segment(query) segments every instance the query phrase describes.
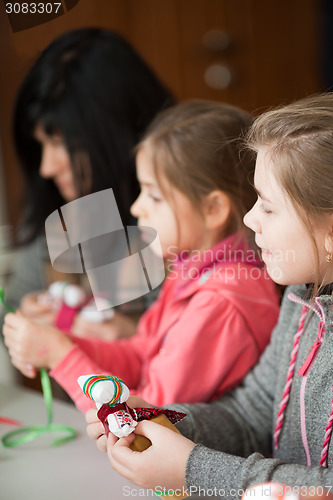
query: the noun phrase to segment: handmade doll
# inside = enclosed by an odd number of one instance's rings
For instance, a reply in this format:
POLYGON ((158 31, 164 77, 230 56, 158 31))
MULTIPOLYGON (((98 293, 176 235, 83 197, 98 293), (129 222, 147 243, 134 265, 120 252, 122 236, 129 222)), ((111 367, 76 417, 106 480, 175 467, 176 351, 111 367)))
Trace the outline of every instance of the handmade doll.
POLYGON ((57 281, 52 283, 51 283, 47 291, 43 292, 38 295, 37 300, 40 304, 50 305, 54 311, 58 311, 64 302, 71 307, 80 307, 86 302, 87 298, 86 294, 82 288, 78 285, 70 284, 64 281, 57 281))
MULTIPOLYGON (((78 382, 85 395, 94 401, 98 410, 97 414, 104 426, 107 436, 110 431, 118 437, 128 436, 135 428, 139 420, 150 419, 160 424, 168 427, 174 431, 178 432, 173 424, 185 417, 184 413, 161 409, 153 408, 138 408, 132 409, 125 403, 129 396, 129 390, 122 380, 114 376, 92 375, 83 375, 78 378, 78 382)), ((142 436, 137 435, 131 446, 132 450, 141 451, 150 446, 150 441, 142 436)))
POLYGON ((56 313, 55 326, 63 330, 70 330, 75 317, 78 313, 84 319, 92 323, 100 323, 110 319, 114 316, 114 311, 109 301, 102 297, 97 297, 93 299, 87 294, 83 288, 77 285, 62 281, 56 281, 51 284, 46 292, 41 293, 37 299, 39 303, 51 306, 56 313), (95 301, 98 301, 99 311, 96 307, 95 301))
MULTIPOLYGON (((103 424, 107 435, 110 431, 118 437, 128 436, 135 428, 139 420, 150 419, 156 423, 165 426, 178 433, 180 433, 173 424, 179 421, 186 416, 186 414, 170 410, 166 410, 154 408, 139 408, 131 409, 126 403, 130 393, 128 388, 122 380, 114 376, 94 375, 83 375, 78 378, 78 382, 85 395, 94 401, 98 410, 97 416, 103 424)), ((137 434, 130 447, 134 451, 142 452, 151 446, 151 442, 145 437, 137 434)), ((189 495, 185 492, 181 497, 170 492, 166 493, 168 500, 179 500, 189 495)), ((163 498, 165 494, 159 494, 163 498)))

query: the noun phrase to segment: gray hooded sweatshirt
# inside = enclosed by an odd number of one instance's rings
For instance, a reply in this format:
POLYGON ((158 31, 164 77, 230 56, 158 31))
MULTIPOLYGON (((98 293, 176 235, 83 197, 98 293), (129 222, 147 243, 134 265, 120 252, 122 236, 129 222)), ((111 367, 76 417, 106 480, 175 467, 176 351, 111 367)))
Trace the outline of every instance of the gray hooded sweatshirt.
POLYGON ((333 420, 332 398, 333 368, 333 295, 320 295, 313 306, 305 298, 308 294, 305 286, 294 286, 288 288, 285 292, 278 324, 275 328, 270 342, 257 365, 246 377, 241 385, 220 399, 209 404, 173 405, 173 409, 186 412, 188 416, 176 426, 180 431, 196 443, 189 456, 186 467, 186 484, 191 492, 232 499, 240 498, 244 490, 253 485, 269 481, 287 484, 297 493, 297 486, 305 494, 321 493, 321 486, 333 491, 333 442, 329 445, 331 428, 328 421, 333 420), (292 354, 296 357, 294 373, 278 443, 278 450, 274 446, 273 438, 279 408, 286 385, 287 375, 292 354), (293 351, 294 337, 299 327, 299 321, 304 304, 308 305, 304 332, 300 335, 298 345, 293 351), (326 438, 327 464, 320 465, 323 455, 323 444, 326 438), (323 326, 318 315, 325 315, 323 326), (298 373, 302 365, 304 369, 302 376, 298 373), (315 490, 308 487, 315 486, 315 490))

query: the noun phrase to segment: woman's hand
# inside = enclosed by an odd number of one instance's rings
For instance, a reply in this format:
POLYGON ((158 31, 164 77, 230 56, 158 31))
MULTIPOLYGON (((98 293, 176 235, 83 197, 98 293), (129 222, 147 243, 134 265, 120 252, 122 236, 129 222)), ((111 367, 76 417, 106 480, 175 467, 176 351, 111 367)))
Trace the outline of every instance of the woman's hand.
POLYGON ((133 433, 127 437, 122 438, 116 441, 109 435, 107 442, 107 453, 111 466, 120 474, 138 486, 146 488, 150 488, 163 487, 174 490, 185 487, 185 468, 188 457, 195 443, 170 429, 150 421, 141 421, 135 429, 134 433, 142 435, 148 438, 153 445, 142 452, 132 451, 129 447, 135 437, 133 433))
POLYGON ((36 375, 36 368, 45 367, 43 368, 51 369, 56 366, 71 349, 74 343, 64 334, 59 330, 50 326, 42 326, 23 316, 20 312, 17 313, 8 313, 5 317, 5 321, 3 331, 5 342, 10 354, 13 365, 20 370, 22 374, 33 379, 36 375))
POLYGON ((112 341, 121 338, 131 337, 136 331, 136 323, 125 315, 115 312, 113 318, 100 323, 95 323, 87 321, 78 314, 75 318, 74 322, 71 328, 71 332, 78 337, 97 337, 107 341, 112 341))

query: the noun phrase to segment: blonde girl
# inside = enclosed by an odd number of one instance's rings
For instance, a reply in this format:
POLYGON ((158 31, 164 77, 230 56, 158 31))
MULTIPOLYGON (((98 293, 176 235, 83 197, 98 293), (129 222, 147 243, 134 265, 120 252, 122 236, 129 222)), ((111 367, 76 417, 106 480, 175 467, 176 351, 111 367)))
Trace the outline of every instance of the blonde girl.
MULTIPOLYGON (((207 405, 177 406, 189 415, 178 427, 187 438, 148 422, 142 422, 135 432, 147 436, 152 442, 152 447, 140 455, 128 449, 130 437, 116 442, 110 438, 108 442, 108 453, 112 466, 133 482, 147 487, 190 488, 192 492, 216 491, 218 496, 237 499, 252 485, 269 481, 284 483, 292 487, 290 491, 307 495, 327 495, 333 484, 333 447, 331 442, 333 421, 332 381, 333 377, 333 93, 308 98, 262 115, 253 123, 247 142, 257 156, 254 183, 258 196, 257 202, 243 220, 253 230, 269 274, 280 284, 291 285, 285 292, 278 324, 273 333, 271 341, 257 365, 245 378, 242 385, 217 401, 207 405)), ((96 414, 90 413, 88 431, 90 436, 97 440, 100 425, 96 421, 96 414)), ((100 449, 107 449, 105 436, 97 443, 100 449)))

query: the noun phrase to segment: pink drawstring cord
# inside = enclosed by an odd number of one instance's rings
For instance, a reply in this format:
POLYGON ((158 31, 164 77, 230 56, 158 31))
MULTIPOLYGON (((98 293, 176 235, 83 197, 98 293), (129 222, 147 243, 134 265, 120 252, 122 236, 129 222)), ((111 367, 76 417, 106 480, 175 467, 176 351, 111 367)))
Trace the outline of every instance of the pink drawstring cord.
POLYGON ((302 312, 300 318, 297 332, 294 337, 293 348, 291 353, 291 357, 287 374, 287 378, 285 386, 283 392, 282 399, 280 404, 277 418, 276 425, 273 436, 274 440, 274 445, 275 449, 278 449, 278 441, 281 430, 283 423, 285 411, 289 399, 290 393, 290 389, 292 384, 294 373, 297 355, 299 347, 299 341, 302 334, 304 330, 304 326, 305 320, 307 313, 307 307, 303 306, 302 312))
MULTIPOLYGON (((318 299, 315 300, 315 307, 289 293, 288 298, 293 301, 303 305, 302 313, 300 318, 297 332, 294 337, 293 346, 288 370, 286 383, 283 392, 282 399, 280 404, 275 428, 273 436, 275 449, 278 449, 278 442, 283 424, 285 411, 289 400, 290 391, 294 375, 296 360, 298 352, 300 338, 304 331, 304 324, 308 309, 311 309, 319 317, 318 332, 315 343, 313 345, 309 355, 298 372, 301 376, 305 376, 304 384, 302 386, 305 391, 306 376, 315 359, 319 349, 322 343, 325 331, 325 316, 324 311, 318 299)), ((333 426, 333 400, 330 414, 327 425, 325 429, 325 435, 321 455, 320 466, 327 467, 328 448, 332 436, 333 426)), ((308 466, 311 462, 308 448, 306 448, 307 460, 308 466)), ((304 444, 304 433, 302 433, 303 444, 304 444)), ((307 444, 307 439, 305 439, 305 444, 307 444)), ((304 423, 305 421, 305 413, 304 414, 304 423)), ((305 408, 302 409, 305 412, 305 408)))

